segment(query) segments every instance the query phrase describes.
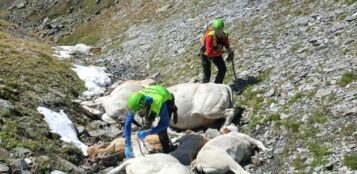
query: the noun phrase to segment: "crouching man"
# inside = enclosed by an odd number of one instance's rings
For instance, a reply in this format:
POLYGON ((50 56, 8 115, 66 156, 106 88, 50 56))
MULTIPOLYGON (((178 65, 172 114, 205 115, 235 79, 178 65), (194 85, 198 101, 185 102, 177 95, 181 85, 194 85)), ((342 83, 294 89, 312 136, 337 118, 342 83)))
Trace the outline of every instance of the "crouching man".
POLYGON ((134 116, 136 114, 145 119, 143 127, 141 127, 145 129, 138 132, 138 138, 142 140, 148 135, 157 133, 159 137, 160 142, 162 146, 162 150, 165 154, 170 152, 170 143, 167 131, 172 113, 174 113, 174 122, 176 125, 177 119, 177 109, 174 102, 174 96, 165 88, 161 86, 157 85, 151 85, 138 92, 135 92, 130 95, 128 99, 128 112, 125 121, 124 129, 125 141, 125 154, 127 159, 132 157, 131 150, 131 123, 135 123, 134 116), (160 117, 160 121, 156 127, 151 128, 152 124, 156 117, 160 117))

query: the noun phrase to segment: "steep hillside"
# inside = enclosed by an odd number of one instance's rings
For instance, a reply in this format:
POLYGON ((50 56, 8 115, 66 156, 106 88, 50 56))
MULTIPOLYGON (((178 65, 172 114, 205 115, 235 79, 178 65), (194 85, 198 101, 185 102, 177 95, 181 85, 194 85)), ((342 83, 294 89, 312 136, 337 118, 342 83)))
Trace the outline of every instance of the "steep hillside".
MULTIPOLYGON (((84 84, 71 69, 71 62, 62 62, 52 57, 50 45, 37 42, 36 40, 31 37, 27 36, 12 24, 4 21, 0 20, 0 109, 0 168, 2 172, 5 164, 16 163, 15 160, 26 157, 31 157, 32 162, 37 164, 34 173, 48 172, 53 166, 61 166, 61 162, 68 160, 75 164, 82 164, 82 153, 75 147, 71 145, 63 146, 62 142, 55 133, 51 133, 47 125, 43 120, 43 116, 36 111, 37 106, 44 106, 55 109, 62 109, 66 112, 71 114, 71 118, 75 123, 80 125, 86 123, 86 117, 83 117, 78 105, 72 102, 84 89, 84 84), (10 34, 17 33, 17 35, 10 34)), ((66 168, 60 167, 65 171, 74 170, 70 167, 66 168)))
MULTIPOLYGON (((275 1, 226 1, 219 3, 215 1, 196 1, 122 2, 96 19, 80 27, 78 31, 63 39, 61 43, 71 43, 71 39, 79 37, 85 40, 88 36, 96 36, 100 30, 100 38, 97 43, 105 48, 107 53, 97 58, 99 64, 109 67, 111 72, 121 79, 152 77, 168 85, 200 79, 201 66, 199 60, 196 56, 199 45, 198 41, 205 27, 216 16, 224 17, 236 56, 236 66, 240 80, 233 86, 237 92, 237 106, 244 108, 241 124, 241 130, 257 137, 272 149, 267 156, 256 158, 263 161, 262 167, 249 169, 255 172, 290 173, 310 173, 316 171, 346 171, 357 168, 352 161, 356 160, 357 112, 356 83, 357 54, 356 29, 356 1, 316 1, 312 0, 290 1, 273 0, 275 1), (88 35, 81 37, 83 31, 88 31, 88 35)), ((225 83, 232 83, 232 72, 229 64, 225 83)))
MULTIPOLYGON (((357 4, 355 0, 336 0, 332 1, 302 0, 291 1, 279 0, 230 0, 219 2, 211 0, 203 1, 170 0, 142 1, 125 0, 121 1, 95 1, 100 8, 92 8, 94 1, 52 1, 38 1, 30 2, 23 8, 1 11, 1 16, 11 21, 18 21, 26 29, 45 37, 51 37, 60 44, 87 43, 103 47, 102 54, 96 57, 96 64, 106 66, 113 75, 113 80, 139 79, 151 77, 169 86, 178 83, 201 80, 201 65, 198 56, 199 40, 205 27, 216 17, 222 17, 226 22, 226 29, 230 34, 231 45, 235 52, 235 66, 239 80, 234 82, 231 64, 227 64, 228 70, 224 83, 231 85, 235 92, 236 106, 244 109, 240 124, 240 131, 245 132, 262 141, 271 149, 264 155, 254 157, 260 166, 245 166, 251 173, 354 173, 357 168, 357 52, 357 4), (46 4, 43 13, 38 14, 27 8, 36 4, 46 4), (55 13, 50 9, 59 9, 60 5, 63 10, 55 13), (48 32, 53 34, 43 34, 48 32)), ((55 90, 61 91, 62 87, 55 90)))

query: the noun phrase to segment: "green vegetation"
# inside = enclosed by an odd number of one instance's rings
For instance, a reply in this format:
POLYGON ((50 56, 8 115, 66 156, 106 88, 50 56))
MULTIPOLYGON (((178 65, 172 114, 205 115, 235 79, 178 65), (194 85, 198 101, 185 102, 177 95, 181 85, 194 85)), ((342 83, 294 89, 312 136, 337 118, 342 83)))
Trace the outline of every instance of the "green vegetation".
POLYGON ((240 106, 244 106, 253 108, 253 112, 256 113, 261 109, 261 105, 264 99, 263 98, 261 95, 263 92, 261 91, 253 90, 253 86, 246 88, 241 95, 243 96, 243 100, 238 101, 236 105, 240 106))
POLYGON ((351 5, 355 3, 356 1, 357 3, 357 0, 346 0, 347 5, 351 5))
POLYGON ((301 43, 297 43, 293 45, 290 49, 290 51, 294 53, 300 48, 301 48, 301 43))
POLYGON ((41 21, 45 18, 47 17, 51 19, 67 14, 78 11, 82 11, 78 14, 80 15, 86 16, 90 15, 94 15, 100 11, 100 10, 105 9, 111 7, 114 3, 115 0, 110 0, 102 1, 96 5, 96 1, 88 0, 84 0, 79 2, 73 1, 58 1, 58 3, 55 3, 51 4, 51 6, 47 8, 43 8, 39 9, 41 11, 33 11, 29 14, 28 19, 31 21, 41 21))
MULTIPOLYGON (((14 106, 14 110, 0 109, 0 115, 4 118, 4 123, 0 132, 0 147, 10 150, 16 147, 24 147, 29 149, 36 154, 47 154, 45 155, 55 154, 76 164, 84 158, 78 158, 81 154, 79 149, 69 144, 64 147, 62 142, 59 137, 49 131, 49 129, 42 116, 35 110, 39 106, 46 106, 50 108, 66 108, 65 112, 70 113, 69 117, 75 123, 81 123, 86 122, 85 118, 79 116, 79 106, 71 102, 85 89, 83 83, 71 69, 72 65, 68 62, 60 61, 52 57, 52 51, 50 45, 33 42, 18 38, 0 31, 0 92, 0 98, 8 101, 14 106), (57 92, 65 94, 65 97, 56 95, 57 92)), ((1 20, 0 24, 5 25, 1 20)))
POLYGON ((349 124, 351 125, 346 125, 341 127, 341 133, 346 136, 352 136, 352 135, 357 129, 357 125, 353 124, 349 124))
POLYGON ((315 143, 310 143, 308 147, 310 151, 314 156, 314 161, 312 163, 313 166, 322 165, 327 163, 327 161, 323 157, 329 153, 329 149, 326 147, 320 145, 320 142, 313 142, 315 143))
POLYGON ((292 161, 292 165, 298 170, 304 169, 309 165, 303 162, 306 160, 300 158, 302 157, 299 155, 298 154, 297 158, 292 161))
POLYGON ((345 165, 352 168, 352 169, 357 170, 357 154, 355 153, 356 154, 346 155, 344 157, 344 165, 345 165))
POLYGON ((340 87, 344 87, 351 83, 352 82, 357 79, 357 75, 355 73, 351 72, 347 72, 343 74, 342 75, 342 76, 339 82, 338 83, 340 87))
POLYGON ((309 124, 321 123, 325 123, 327 120, 327 118, 325 116, 318 112, 316 112, 309 118, 308 122, 309 120, 309 124))

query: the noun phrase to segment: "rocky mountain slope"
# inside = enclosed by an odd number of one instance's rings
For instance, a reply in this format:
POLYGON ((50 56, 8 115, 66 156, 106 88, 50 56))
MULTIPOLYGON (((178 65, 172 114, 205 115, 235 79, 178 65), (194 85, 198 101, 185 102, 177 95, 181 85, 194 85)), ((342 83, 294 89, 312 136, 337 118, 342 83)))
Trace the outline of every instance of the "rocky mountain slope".
MULTIPOLYGON (((230 34, 231 45, 235 52, 235 66, 239 80, 234 82, 231 65, 227 64, 228 68, 225 83, 231 85, 235 91, 236 106, 244 109, 240 125, 240 131, 245 132, 262 141, 270 150, 266 155, 253 157, 261 162, 261 166, 245 166, 253 173, 356 173, 357 149, 357 32, 357 4, 355 0, 337 0, 333 1, 299 0, 290 1, 278 0, 230 0, 221 2, 213 1, 158 0, 154 1, 58 1, 42 0, 15 4, 1 1, 1 17, 18 24, 25 30, 41 37, 48 38, 61 44, 85 43, 102 47, 102 54, 95 57, 95 64, 107 67, 114 80, 153 78, 169 86, 178 83, 201 80, 201 66, 197 55, 199 40, 205 27, 216 17, 222 17, 226 22, 226 29, 230 34), (42 13, 38 13, 38 6, 44 6, 42 13)), ((5 148, 11 150, 14 146, 5 148)), ((7 100, 13 99, 0 97, 7 100)))

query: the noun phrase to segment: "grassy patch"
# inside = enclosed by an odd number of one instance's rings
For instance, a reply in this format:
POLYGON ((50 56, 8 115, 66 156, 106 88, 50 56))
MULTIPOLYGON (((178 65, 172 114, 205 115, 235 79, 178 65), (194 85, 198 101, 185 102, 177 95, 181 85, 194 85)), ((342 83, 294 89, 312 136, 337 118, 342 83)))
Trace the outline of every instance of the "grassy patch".
POLYGON ((261 108, 261 105, 264 99, 263 98, 261 95, 263 92, 261 91, 253 90, 253 87, 251 86, 247 88, 246 88, 241 95, 243 96, 243 99, 237 102, 238 107, 239 106, 243 106, 250 107, 252 108, 254 113, 258 112, 261 108))
POLYGON ((345 165, 355 170, 357 170, 357 154, 353 154, 349 155, 345 155, 344 158, 344 165, 345 165))
POLYGON ((299 129, 301 125, 302 124, 295 121, 287 121, 282 124, 287 128, 287 129, 293 131, 291 132, 295 133, 299 132, 299 129))
POLYGON ((267 80, 271 73, 273 68, 268 68, 266 69, 258 75, 257 80, 259 82, 261 82, 267 80))
MULTIPOLYGON (((4 118, 4 123, 0 132, 0 147, 10 150, 16 147, 24 147, 29 149, 36 154, 56 154, 68 160, 77 164, 78 160, 82 160, 84 158, 77 158, 73 156, 76 152, 63 147, 63 142, 51 134, 48 127, 43 120, 43 116, 36 111, 37 106, 43 106, 61 108, 66 108, 66 111, 72 109, 74 114, 76 109, 79 110, 72 102, 85 88, 83 83, 71 69, 72 65, 68 62, 60 61, 52 57, 52 48, 48 45, 29 41, 14 37, 6 33, 0 32, 0 55, 6 55, 0 57, 0 79, 2 79, 0 83, 0 98, 7 100, 14 105, 14 111, 1 110, 1 114, 4 118), (65 97, 57 96, 52 90, 57 91, 66 95, 65 97)), ((69 118, 75 123, 82 122, 83 117, 73 115, 69 118)))
POLYGON ((11 111, 8 109, 6 109, 0 108, 0 116, 5 117, 10 117, 11 115, 11 111))
POLYGON ((82 43, 91 45, 95 45, 99 40, 101 38, 100 34, 101 26, 102 25, 100 22, 96 21, 91 21, 84 25, 77 27, 74 33, 71 35, 66 36, 61 39, 59 43, 63 45, 74 45, 78 43, 82 43))
POLYGON ((297 158, 292 161, 292 165, 298 170, 306 169, 305 168, 309 165, 303 162, 306 160, 300 158, 302 157, 299 155, 298 154, 297 158))
POLYGON ((346 0, 347 5, 351 5, 355 3, 356 1, 357 3, 357 0, 346 0))
POLYGON ((344 87, 351 83, 352 82, 357 79, 357 77, 355 73, 349 72, 345 72, 347 73, 342 74, 342 76, 339 82, 338 81, 338 85, 341 87, 344 87))
POLYGON ((309 121, 308 119, 309 124, 321 123, 319 124, 324 123, 328 120, 327 119, 325 116, 318 112, 315 112, 309 119, 309 121))
POLYGON ((312 163, 313 166, 322 165, 327 163, 326 159, 323 157, 329 153, 329 149, 326 147, 320 145, 321 142, 313 142, 315 143, 310 143, 308 147, 310 151, 314 156, 314 161, 312 163))
POLYGON ((290 49, 290 51, 294 53, 300 48, 301 48, 301 43, 296 43, 295 45, 294 43, 290 49))
POLYGON ((357 128, 355 124, 349 124, 351 125, 342 126, 341 129, 341 133, 346 136, 352 136, 352 135, 357 129, 357 128))

